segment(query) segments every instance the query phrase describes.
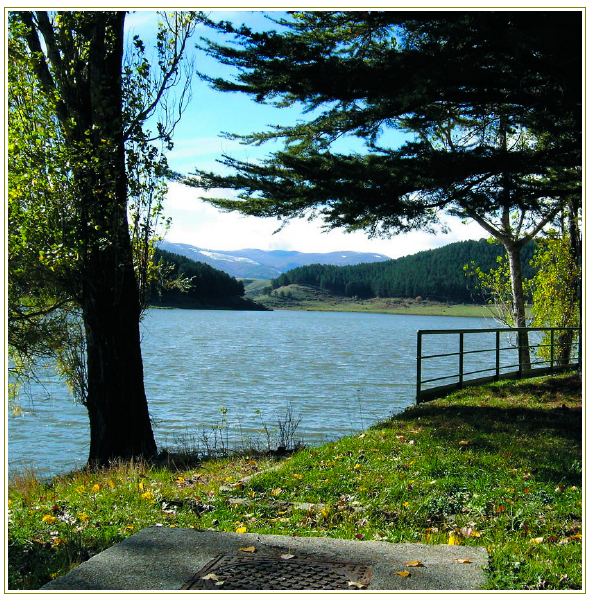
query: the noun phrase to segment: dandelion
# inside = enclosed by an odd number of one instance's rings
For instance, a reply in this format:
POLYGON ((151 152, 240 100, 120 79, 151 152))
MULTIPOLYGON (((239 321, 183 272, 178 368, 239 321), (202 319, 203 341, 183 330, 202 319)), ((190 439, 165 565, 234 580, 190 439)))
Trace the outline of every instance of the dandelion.
POLYGON ((95 484, 92 488, 91 491, 94 493, 96 493, 100 491, 100 486, 99 484, 95 484))

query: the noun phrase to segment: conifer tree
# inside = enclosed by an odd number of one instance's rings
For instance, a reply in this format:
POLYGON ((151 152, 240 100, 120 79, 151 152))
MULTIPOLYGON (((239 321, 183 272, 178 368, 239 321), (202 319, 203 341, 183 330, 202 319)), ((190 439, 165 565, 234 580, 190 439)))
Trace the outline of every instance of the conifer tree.
MULTIPOLYGON (((219 208, 279 219, 316 215, 323 218, 327 227, 366 231, 371 235, 389 235, 416 229, 433 229, 445 214, 474 219, 505 245, 511 266, 515 300, 515 326, 526 326, 519 257, 522 247, 556 216, 568 200, 580 195, 582 118, 581 71, 581 11, 498 11, 444 12, 362 11, 349 12, 307 11, 279 21, 280 31, 260 33, 222 23, 217 28, 235 36, 234 46, 208 42, 207 51, 221 62, 240 68, 234 79, 208 78, 214 89, 248 94, 257 102, 282 106, 301 105, 307 118, 292 126, 275 126, 266 131, 237 137, 249 145, 283 139, 284 147, 259 162, 243 162, 224 154, 222 162, 229 170, 229 176, 198 171, 184 183, 207 189, 220 188, 238 191, 238 197, 211 200, 219 208), (343 152, 343 138, 360 138, 365 144, 363 151, 343 152)), ((527 368, 529 361, 526 339, 521 338, 521 363, 527 368)))

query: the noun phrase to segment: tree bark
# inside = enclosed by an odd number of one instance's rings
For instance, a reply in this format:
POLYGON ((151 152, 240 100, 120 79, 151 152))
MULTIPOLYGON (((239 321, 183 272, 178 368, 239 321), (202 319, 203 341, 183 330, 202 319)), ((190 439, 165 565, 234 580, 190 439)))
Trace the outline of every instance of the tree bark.
POLYGON ((51 23, 47 13, 21 12, 21 19, 29 28, 27 39, 31 51, 37 55, 36 74, 48 94, 57 93, 56 115, 61 125, 72 166, 72 182, 77 200, 69 210, 76 211, 79 255, 76 274, 80 276, 78 301, 81 306, 86 338, 87 367, 87 395, 84 402, 88 410, 90 426, 89 464, 107 465, 111 460, 153 456, 157 450, 151 425, 145 391, 139 327, 141 307, 127 216, 127 181, 123 110, 122 69, 125 12, 96 11, 91 13, 61 13, 59 22, 51 23), (43 57, 37 31, 42 33, 47 51, 48 62, 43 57))
MULTIPOLYGON (((513 299, 513 319, 515 327, 523 328, 527 327, 525 304, 525 296, 523 286, 523 278, 521 260, 521 254, 522 244, 504 240, 503 244, 507 253, 509 263, 512 293, 513 299)), ((531 370, 531 363, 528 332, 524 330, 517 333, 518 356, 519 366, 521 370, 531 370)))

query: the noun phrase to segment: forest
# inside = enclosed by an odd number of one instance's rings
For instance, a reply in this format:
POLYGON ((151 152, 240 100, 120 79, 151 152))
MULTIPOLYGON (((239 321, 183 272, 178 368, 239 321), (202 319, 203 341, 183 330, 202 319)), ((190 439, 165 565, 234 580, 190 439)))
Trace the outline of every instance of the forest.
MULTIPOLYGON (((475 278, 463 269, 473 261, 485 272, 498 266, 497 257, 505 255, 503 245, 482 239, 452 243, 437 249, 424 251, 389 261, 341 267, 316 264, 297 268, 286 272, 271 281, 271 288, 275 289, 292 284, 315 286, 335 294, 350 297, 368 298, 377 297, 423 298, 438 301, 482 304, 488 301, 475 278)), ((524 278, 529 279, 535 274, 530 263, 535 250, 535 242, 529 242, 522 252, 524 278)))
POLYGON ((153 306, 171 306, 185 308, 221 308, 251 310, 265 310, 263 307, 243 297, 245 292, 243 283, 226 273, 201 262, 195 261, 186 257, 159 249, 155 250, 154 262, 167 265, 166 281, 154 281, 151 286, 149 304, 153 306), (170 285, 167 281, 174 281, 179 279, 184 280, 186 284, 182 290, 179 286, 170 285))

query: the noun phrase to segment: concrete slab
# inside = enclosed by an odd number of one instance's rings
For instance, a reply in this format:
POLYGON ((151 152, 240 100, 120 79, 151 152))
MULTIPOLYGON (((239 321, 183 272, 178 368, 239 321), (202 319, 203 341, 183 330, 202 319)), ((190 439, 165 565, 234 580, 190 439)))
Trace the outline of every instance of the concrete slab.
MULTIPOLYGON (((249 556, 279 557, 288 554, 299 558, 318 561, 337 561, 357 563, 372 567, 372 575, 367 590, 480 590, 485 582, 484 568, 487 564, 487 552, 481 547, 410 544, 396 544, 374 541, 356 541, 315 537, 290 537, 176 528, 149 527, 93 557, 66 575, 43 586, 42 590, 178 590, 218 555, 242 556, 246 554, 241 548, 254 546, 257 551, 249 556), (419 561, 424 566, 407 566, 414 561, 419 561), (405 578, 396 571, 410 573, 405 578)), ((223 592, 223 585, 217 589, 223 592)))

